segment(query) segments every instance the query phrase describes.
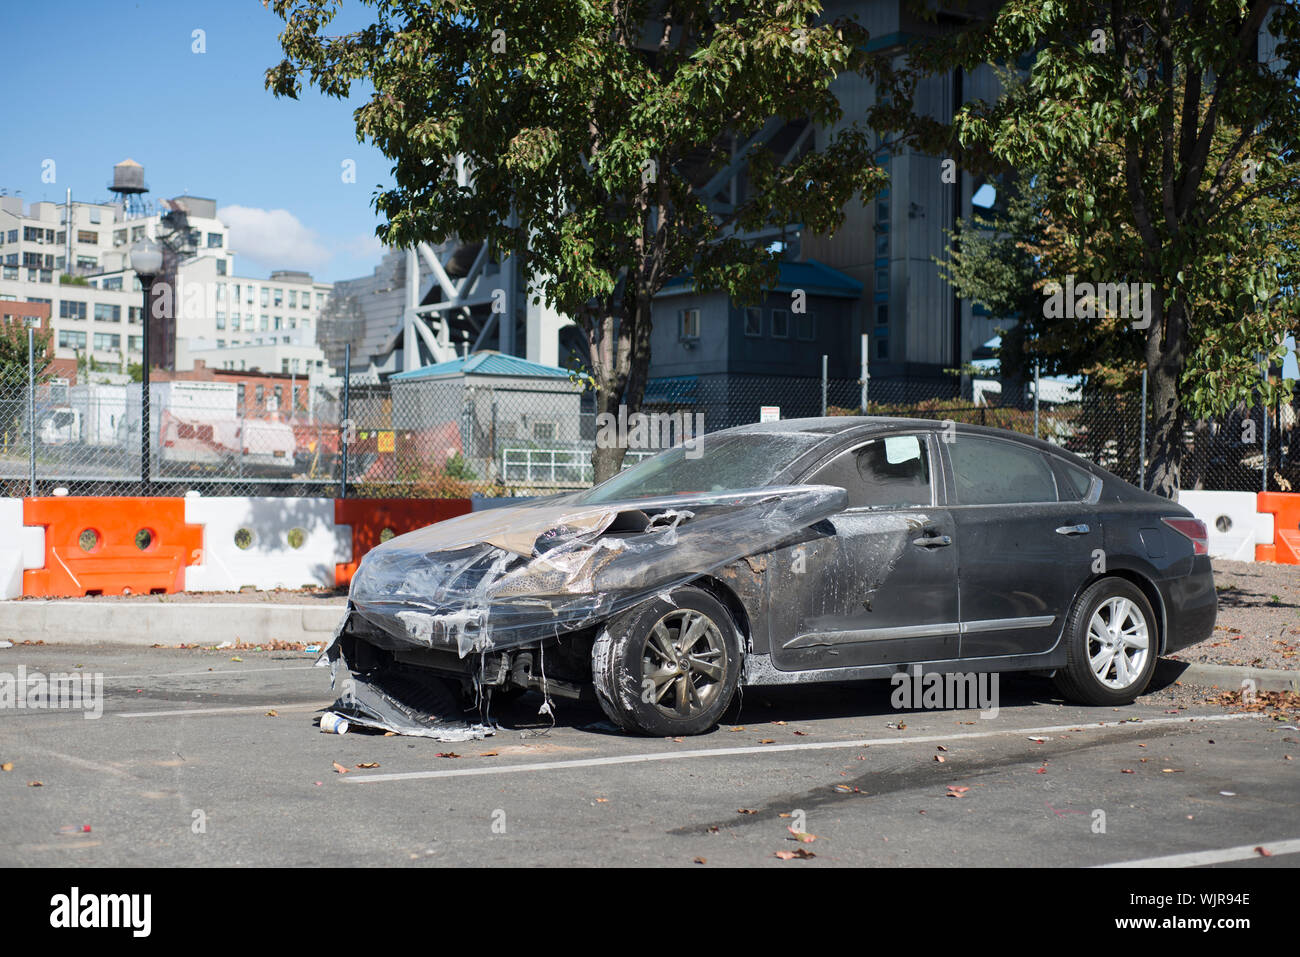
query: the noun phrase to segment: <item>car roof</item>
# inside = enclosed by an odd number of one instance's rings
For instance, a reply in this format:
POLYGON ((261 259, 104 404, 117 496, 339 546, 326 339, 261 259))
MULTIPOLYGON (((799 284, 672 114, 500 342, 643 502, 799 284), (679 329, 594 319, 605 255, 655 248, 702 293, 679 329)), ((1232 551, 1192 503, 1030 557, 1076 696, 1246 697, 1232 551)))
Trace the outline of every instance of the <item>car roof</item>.
MULTIPOLYGON (((711 435, 776 434, 800 434, 819 437, 824 440, 816 444, 815 450, 874 433, 897 431, 924 430, 928 431, 945 430, 951 425, 957 432, 1011 440, 1076 464, 1097 475, 1117 479, 1111 473, 1057 444, 1009 430, 941 419, 883 416, 825 416, 779 420, 774 422, 748 424, 720 431, 711 435)), ((806 463, 808 456, 803 455, 798 458, 806 463)))

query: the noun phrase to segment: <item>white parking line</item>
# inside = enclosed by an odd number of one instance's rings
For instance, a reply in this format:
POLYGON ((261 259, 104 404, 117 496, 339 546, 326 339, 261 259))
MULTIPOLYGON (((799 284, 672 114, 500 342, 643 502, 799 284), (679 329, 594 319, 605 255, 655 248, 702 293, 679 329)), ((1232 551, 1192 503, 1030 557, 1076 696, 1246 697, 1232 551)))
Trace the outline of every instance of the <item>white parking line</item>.
POLYGON ((1263 856, 1255 849, 1260 848, 1269 852, 1268 856, 1280 856, 1300 852, 1300 838, 1270 842, 1263 842, 1217 850, 1210 850, 1099 865, 1098 868, 1186 868, 1258 858, 1263 856))
POLYGON ((350 774, 343 779, 347 783, 364 783, 516 773, 725 756, 767 755, 778 753, 858 748, 868 746, 921 744, 985 738, 1009 735, 1036 735, 1102 728, 1129 727, 1223 721, 1259 716, 1245 713, 1188 717, 1144 719, 1139 726, 1132 722, 1120 721, 936 735, 895 737, 824 742, 808 742, 777 745, 714 748, 679 751, 671 751, 507 765, 456 768, 441 770, 363 774, 350 774))
POLYGON ((328 707, 332 702, 324 701, 313 703, 272 704, 257 706, 249 706, 206 708, 162 711, 158 710, 137 712, 120 713, 112 714, 115 718, 144 718, 241 713, 246 712, 265 712, 269 710, 286 711, 313 710, 328 707))

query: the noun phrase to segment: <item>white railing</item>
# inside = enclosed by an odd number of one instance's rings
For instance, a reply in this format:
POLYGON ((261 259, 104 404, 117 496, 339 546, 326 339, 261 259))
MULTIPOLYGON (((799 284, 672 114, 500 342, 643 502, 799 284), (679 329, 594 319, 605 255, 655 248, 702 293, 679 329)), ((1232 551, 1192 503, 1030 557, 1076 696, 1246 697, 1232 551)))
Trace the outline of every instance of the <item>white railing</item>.
MULTIPOLYGON (((591 485, 593 480, 590 449, 561 449, 507 448, 501 452, 501 472, 503 481, 510 484, 564 487, 583 487, 591 485)), ((627 451, 623 464, 625 468, 657 452, 646 450, 642 451, 627 451)))

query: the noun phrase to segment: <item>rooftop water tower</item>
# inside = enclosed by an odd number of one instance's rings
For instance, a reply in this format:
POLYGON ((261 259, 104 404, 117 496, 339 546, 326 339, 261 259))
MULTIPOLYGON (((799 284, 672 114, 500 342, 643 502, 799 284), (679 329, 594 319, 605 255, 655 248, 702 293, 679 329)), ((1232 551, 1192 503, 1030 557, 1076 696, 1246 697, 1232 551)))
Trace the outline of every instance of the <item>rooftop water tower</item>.
POLYGON ((129 158, 113 167, 113 180, 108 189, 118 196, 127 218, 147 215, 147 205, 143 198, 144 194, 148 192, 148 188, 144 181, 144 171, 141 165, 129 158))

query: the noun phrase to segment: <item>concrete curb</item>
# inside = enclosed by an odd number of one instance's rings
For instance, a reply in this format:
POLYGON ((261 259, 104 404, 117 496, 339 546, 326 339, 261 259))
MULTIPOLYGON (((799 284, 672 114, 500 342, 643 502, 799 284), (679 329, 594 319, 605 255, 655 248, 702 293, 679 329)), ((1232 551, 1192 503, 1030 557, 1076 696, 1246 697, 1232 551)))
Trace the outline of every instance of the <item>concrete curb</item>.
POLYGON ((329 640, 343 613, 343 605, 216 602, 207 603, 187 601, 170 604, 149 604, 126 602, 95 602, 27 599, 0 603, 0 638, 12 641, 41 640, 51 644, 122 644, 139 646, 191 644, 218 644, 225 641, 259 644, 274 641, 317 643, 329 640))
POLYGON ((1152 684, 1165 684, 1178 681, 1186 685, 1202 687, 1217 687, 1226 691, 1236 691, 1241 689, 1243 680, 1254 680, 1256 691, 1300 691, 1300 671, 1272 669, 1193 662, 1186 662, 1170 659, 1159 659, 1152 684))

